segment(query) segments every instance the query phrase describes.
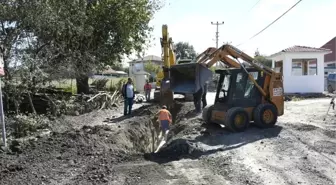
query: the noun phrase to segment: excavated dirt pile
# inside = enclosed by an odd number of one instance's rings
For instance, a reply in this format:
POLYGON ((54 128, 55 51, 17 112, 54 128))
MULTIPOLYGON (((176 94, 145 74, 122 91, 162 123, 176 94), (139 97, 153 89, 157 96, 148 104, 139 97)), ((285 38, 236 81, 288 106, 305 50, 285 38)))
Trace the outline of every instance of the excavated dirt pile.
POLYGON ((161 148, 157 153, 152 153, 154 152, 144 154, 144 158, 148 160, 163 163, 184 158, 197 158, 206 152, 203 148, 198 146, 196 142, 187 137, 193 135, 199 135, 204 128, 202 127, 203 121, 201 118, 193 113, 194 107, 193 103, 185 103, 177 109, 175 111, 176 118, 174 123, 171 127, 170 131, 168 135, 167 141, 161 148))
MULTIPOLYGON (((157 139, 159 128, 155 122, 154 115, 160 108, 158 105, 151 105, 132 112, 134 116, 126 118, 104 125, 89 126, 89 125, 84 126, 80 129, 71 129, 61 133, 57 132, 53 132, 47 136, 25 140, 25 142, 18 143, 15 140, 15 145, 9 153, 4 151, 0 152, 0 175, 1 183, 8 184, 19 184, 24 181, 32 184, 44 182, 49 183, 61 183, 63 179, 71 179, 71 182, 84 183, 89 181, 100 182, 105 182, 113 180, 111 174, 108 179, 105 175, 113 173, 109 167, 114 165, 131 161, 143 160, 143 153, 152 153, 156 148, 158 144, 157 139)), ((173 110, 171 110, 174 122, 170 135, 170 144, 164 147, 163 151, 167 149, 176 156, 181 155, 175 152, 178 150, 184 153, 188 144, 183 141, 175 140, 175 136, 185 130, 188 126, 184 121, 195 115, 192 112, 194 108, 192 103, 176 103, 173 110)))

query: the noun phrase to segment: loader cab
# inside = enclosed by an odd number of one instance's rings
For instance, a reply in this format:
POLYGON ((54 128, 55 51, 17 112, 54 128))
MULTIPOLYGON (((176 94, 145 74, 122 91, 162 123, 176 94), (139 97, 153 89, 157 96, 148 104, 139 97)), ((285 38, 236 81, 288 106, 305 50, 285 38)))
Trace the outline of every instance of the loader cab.
MULTIPOLYGON (((242 69, 233 68, 231 69, 226 69, 216 70, 215 73, 219 74, 219 78, 217 86, 217 91, 215 100, 214 104, 219 106, 215 107, 225 107, 225 109, 232 107, 243 107, 245 108, 250 107, 254 107, 261 103, 263 97, 254 84, 248 77, 247 73, 242 69)), ((262 72, 257 70, 253 68, 246 68, 249 74, 251 74, 260 86, 263 86, 264 76, 262 72)))

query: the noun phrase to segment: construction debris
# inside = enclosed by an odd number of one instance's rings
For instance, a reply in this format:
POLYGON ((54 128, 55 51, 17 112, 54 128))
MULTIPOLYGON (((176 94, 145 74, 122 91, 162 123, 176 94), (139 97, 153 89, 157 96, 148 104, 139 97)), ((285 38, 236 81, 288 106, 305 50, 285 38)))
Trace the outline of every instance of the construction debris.
POLYGON ((118 93, 118 91, 114 91, 113 95, 107 92, 100 92, 92 97, 86 102, 94 102, 94 106, 98 109, 100 110, 105 109, 111 109, 114 107, 118 107, 120 103, 121 99, 121 94, 118 93))

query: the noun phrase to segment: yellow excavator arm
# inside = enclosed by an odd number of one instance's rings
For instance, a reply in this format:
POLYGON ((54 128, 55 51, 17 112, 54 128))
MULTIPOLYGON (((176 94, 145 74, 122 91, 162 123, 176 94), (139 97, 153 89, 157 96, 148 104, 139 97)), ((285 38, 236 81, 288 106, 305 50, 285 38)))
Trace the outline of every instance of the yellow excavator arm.
POLYGON ((162 28, 162 37, 160 41, 161 41, 162 53, 162 58, 163 62, 162 71, 160 71, 157 75, 157 80, 156 82, 158 87, 160 87, 160 94, 161 104, 165 104, 169 107, 173 106, 173 93, 171 89, 170 88, 170 74, 169 69, 170 71, 171 66, 175 65, 176 61, 175 55, 173 47, 173 43, 172 38, 169 37, 168 29, 168 25, 163 25, 162 28))
MULTIPOLYGON (((160 41, 161 41, 162 55, 163 63, 163 67, 168 68, 171 66, 176 64, 176 59, 173 47, 173 43, 172 38, 169 37, 168 28, 168 26, 167 25, 163 25, 162 28, 162 37, 160 41)), ((164 73, 162 70, 157 73, 156 84, 157 87, 160 87, 162 79, 165 77, 164 73)))

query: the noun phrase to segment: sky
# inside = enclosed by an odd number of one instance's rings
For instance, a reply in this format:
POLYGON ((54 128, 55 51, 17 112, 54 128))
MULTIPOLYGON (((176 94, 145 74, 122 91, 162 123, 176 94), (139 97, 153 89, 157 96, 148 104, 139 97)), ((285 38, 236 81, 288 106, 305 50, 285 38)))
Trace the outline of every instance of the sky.
POLYGON ((299 0, 259 0, 244 0, 166 0, 165 6, 155 14, 153 19, 149 24, 154 27, 152 34, 153 39, 150 47, 146 50, 145 55, 152 55, 161 56, 161 48, 160 44, 161 30, 163 24, 167 24, 169 33, 175 43, 182 41, 187 42, 194 46, 196 52, 200 53, 209 47, 216 47, 215 36, 216 26, 211 24, 211 22, 224 22, 224 24, 219 26, 219 47, 224 43, 228 42, 237 47, 248 54, 253 56, 254 52, 258 49, 261 54, 268 55, 281 51, 283 49, 296 45, 315 47, 320 47, 336 36, 336 0, 303 0, 295 7, 280 19, 260 34, 252 39, 249 39, 277 18, 297 2, 299 0))

